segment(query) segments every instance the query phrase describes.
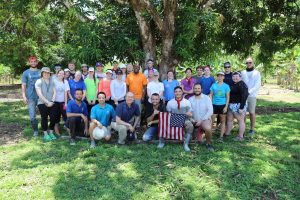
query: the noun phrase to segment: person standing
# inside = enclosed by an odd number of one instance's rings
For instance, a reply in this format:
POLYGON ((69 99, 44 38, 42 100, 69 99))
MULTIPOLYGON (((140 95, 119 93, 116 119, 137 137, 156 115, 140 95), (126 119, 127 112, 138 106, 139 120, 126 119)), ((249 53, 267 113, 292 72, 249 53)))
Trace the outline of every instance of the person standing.
POLYGON ((106 103, 111 104, 109 105, 113 105, 113 101, 111 99, 111 92, 110 87, 112 79, 113 72, 111 70, 107 70, 106 73, 106 77, 99 81, 98 88, 98 92, 97 90, 98 94, 100 92, 104 92, 106 95, 106 103))
POLYGON ((130 63, 129 62, 126 66, 126 76, 130 74, 133 70, 133 65, 130 63))
POLYGON ((204 69, 204 76, 199 80, 201 81, 197 82, 201 84, 202 92, 203 94, 208 95, 210 94, 210 89, 213 83, 215 83, 215 79, 211 76, 211 68, 209 66, 205 66, 204 69))
POLYGON ((36 118, 36 109, 38 100, 38 96, 35 89, 35 85, 36 81, 40 78, 41 73, 39 69, 37 69, 38 63, 38 58, 34 56, 30 56, 28 59, 28 63, 30 66, 30 68, 24 71, 22 75, 22 96, 24 104, 28 104, 28 109, 30 121, 33 131, 33 136, 36 137, 38 136, 38 122, 36 118))
POLYGON ((54 82, 52 81, 50 77, 50 72, 51 74, 50 68, 44 66, 41 70, 41 78, 36 81, 35 86, 36 91, 39 98, 38 99, 38 108, 41 115, 41 125, 43 130, 44 136, 43 141, 48 142, 52 140, 55 140, 56 138, 53 133, 56 120, 57 112, 57 104, 55 103, 56 91, 54 82), (50 123, 48 127, 48 124, 48 116, 50 119, 50 123), (49 131, 48 133, 48 129, 49 127, 49 131))
POLYGON ((255 112, 256 108, 256 103, 257 99, 256 98, 258 94, 261 84, 261 76, 260 72, 254 69, 254 63, 252 58, 250 57, 246 59, 246 63, 247 67, 246 70, 242 71, 241 75, 242 77, 242 79, 246 84, 248 86, 249 94, 247 101, 249 114, 250 114, 250 128, 249 133, 251 137, 254 135, 255 131, 256 116, 255 112))
POLYGON ((88 76, 84 81, 86 88, 86 101, 88 112, 88 117, 90 120, 90 115, 92 107, 95 105, 96 105, 97 95, 97 89, 99 81, 95 76, 95 71, 93 67, 90 67, 88 70, 88 76))
POLYGON ((69 79, 74 79, 75 77, 76 70, 76 66, 75 66, 74 62, 70 62, 69 64, 68 62, 68 69, 70 70, 70 74, 69 79))
POLYGON ((183 90, 184 98, 189 99, 193 94, 193 87, 196 82, 196 78, 195 80, 192 76, 192 69, 190 68, 188 68, 185 70, 186 76, 187 77, 181 80, 181 85, 183 90))
POLYGON ((154 61, 152 59, 148 59, 146 63, 146 69, 144 71, 144 76, 145 74, 146 78, 150 78, 148 76, 149 70, 152 70, 154 72, 152 73, 157 72, 157 69, 154 68, 154 61))
POLYGON ((88 76, 89 74, 88 69, 88 65, 86 64, 82 64, 81 67, 82 75, 82 79, 85 80, 88 76))
POLYGON ((229 86, 229 87, 233 85, 234 83, 232 77, 231 66, 230 62, 225 62, 224 65, 224 74, 225 72, 224 79, 224 83, 228 84, 229 86))
POLYGON ((163 99, 164 87, 163 82, 162 84, 159 80, 159 72, 157 71, 155 72, 154 73, 154 77, 152 81, 148 83, 147 88, 147 96, 149 97, 148 99, 148 103, 152 103, 151 100, 151 98, 152 94, 156 93, 160 95, 159 96, 161 100, 163 99))
POLYGON ((121 70, 117 70, 116 75, 117 73, 117 78, 113 80, 112 81, 110 85, 111 94, 111 98, 114 103, 113 106, 115 109, 116 107, 119 103, 121 103, 125 101, 126 89, 126 84, 123 80, 122 78, 123 76, 123 72, 121 70))
POLYGON ((174 71, 171 70, 167 72, 167 79, 165 80, 163 80, 164 90, 164 97, 165 105, 167 105, 168 101, 169 101, 175 97, 174 94, 174 88, 178 86, 179 86, 179 82, 175 79, 174 75, 174 71))
POLYGON ((100 62, 96 62, 95 66, 96 68, 95 77, 96 75, 96 77, 99 81, 106 77, 106 75, 103 70, 104 69, 104 65, 100 62))
POLYGON ((212 124, 211 117, 213 113, 213 108, 211 100, 208 96, 202 93, 201 85, 198 83, 196 84, 195 84, 193 88, 194 94, 189 100, 191 104, 192 110, 192 121, 199 132, 199 130, 203 130, 205 131, 206 143, 206 147, 209 151, 213 151, 213 148, 211 143, 212 133, 212 124))
POLYGON ((199 82, 201 77, 203 77, 203 67, 202 66, 198 66, 196 69, 197 74, 193 76, 194 80, 195 78, 197 82, 199 82))
MULTIPOLYGON (((126 69, 126 65, 124 64, 120 64, 119 68, 122 72, 122 81, 124 81, 125 83, 127 75, 126 69)), ((118 69, 116 72, 116 76, 118 71, 118 69)))
POLYGON ((77 89, 81 89, 83 92, 83 98, 82 96, 83 100, 84 100, 86 96, 86 87, 83 80, 82 79, 82 73, 80 71, 76 71, 75 76, 75 78, 74 79, 70 79, 69 81, 70 93, 69 98, 71 99, 75 99, 75 92, 77 89))

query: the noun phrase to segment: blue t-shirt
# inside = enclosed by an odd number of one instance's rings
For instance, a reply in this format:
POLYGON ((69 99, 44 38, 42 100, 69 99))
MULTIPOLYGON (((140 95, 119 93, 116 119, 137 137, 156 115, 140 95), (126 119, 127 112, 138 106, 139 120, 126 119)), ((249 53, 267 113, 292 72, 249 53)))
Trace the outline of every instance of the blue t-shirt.
POLYGON ((67 105, 66 109, 66 113, 80 113, 85 115, 86 117, 88 114, 87 107, 85 103, 85 102, 82 101, 79 107, 79 105, 78 105, 74 99, 72 100, 70 100, 67 105))
POLYGON ((86 87, 84 81, 81 80, 81 79, 78 81, 77 82, 72 79, 69 80, 70 93, 73 99, 75 99, 75 93, 76 89, 86 90, 86 87))
POLYGON ((93 106, 91 110, 91 119, 95 119, 101 123, 102 125, 106 127, 110 125, 112 119, 115 115, 115 112, 112 106, 106 103, 104 107, 100 107, 100 105, 98 104, 94 106, 93 106))
POLYGON ((230 88, 228 84, 224 83, 221 86, 217 83, 215 83, 211 86, 210 91, 214 92, 213 93, 213 97, 212 101, 213 105, 225 105, 226 103, 226 94, 229 93, 230 93, 230 88))
MULTIPOLYGON (((121 120, 125 122, 129 123, 130 120, 135 116, 139 116, 140 114, 139 106, 135 103, 133 102, 131 105, 131 107, 127 107, 129 106, 125 103, 127 102, 123 102, 119 104, 118 105, 116 109, 116 116, 120 117, 121 120)), ((114 120, 115 122, 115 119, 114 120)))
POLYGON ((164 97, 165 101, 168 101, 174 98, 174 88, 177 86, 179 86, 179 82, 176 80, 172 80, 174 81, 170 82, 167 80, 163 80, 163 82, 162 82, 164 86, 164 97))
POLYGON ((26 84, 26 95, 27 99, 31 99, 35 100, 39 98, 38 97, 35 88, 35 84, 37 80, 41 77, 41 73, 40 70, 35 70, 27 69, 27 70, 23 72, 22 77, 22 83, 26 84))
POLYGON ((202 93, 206 95, 209 95, 210 93, 210 89, 213 83, 215 83, 215 79, 211 76, 207 78, 203 76, 204 77, 201 77, 198 83, 200 83, 202 88, 202 93))

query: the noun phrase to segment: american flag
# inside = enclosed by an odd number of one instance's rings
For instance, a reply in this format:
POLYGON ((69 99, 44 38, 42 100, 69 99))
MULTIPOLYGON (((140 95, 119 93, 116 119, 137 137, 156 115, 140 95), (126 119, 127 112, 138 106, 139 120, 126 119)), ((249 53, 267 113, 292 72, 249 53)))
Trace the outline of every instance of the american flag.
POLYGON ((179 140, 183 140, 184 136, 184 125, 186 116, 183 114, 174 114, 166 112, 160 112, 159 115, 159 137, 161 137, 167 139, 179 140))

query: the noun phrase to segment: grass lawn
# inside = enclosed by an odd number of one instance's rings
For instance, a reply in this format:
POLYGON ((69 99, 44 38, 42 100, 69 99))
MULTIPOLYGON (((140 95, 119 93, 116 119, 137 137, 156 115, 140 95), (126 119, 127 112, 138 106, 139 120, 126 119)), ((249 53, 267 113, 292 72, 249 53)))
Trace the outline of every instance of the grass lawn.
MULTIPOLYGON (((164 149, 158 150, 154 144, 144 144, 124 146, 120 146, 113 144, 98 144, 97 149, 89 150, 87 141, 79 141, 76 146, 69 146, 66 139, 44 144, 40 136, 38 139, 31 138, 31 130, 28 124, 27 108, 17 103, 0 103, 0 122, 9 125, 17 124, 25 127, 23 140, 16 144, 0 146, 0 199, 300 199, 300 113, 296 112, 267 115, 261 115, 257 117, 257 133, 254 139, 239 143, 232 140, 237 131, 224 143, 214 143, 215 152, 207 152, 204 146, 191 145, 192 153, 185 153, 181 144, 167 144, 164 149)), ((259 101, 258 105, 267 104, 259 101)))

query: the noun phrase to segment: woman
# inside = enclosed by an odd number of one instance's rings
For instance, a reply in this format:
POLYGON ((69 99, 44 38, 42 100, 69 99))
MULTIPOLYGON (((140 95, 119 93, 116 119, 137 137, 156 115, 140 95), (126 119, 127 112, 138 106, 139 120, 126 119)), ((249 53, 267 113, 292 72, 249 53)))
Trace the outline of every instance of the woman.
POLYGON ((70 77, 70 71, 67 67, 65 70, 64 68, 65 75, 64 76, 64 80, 69 81, 70 77))
POLYGON ((232 78, 234 83, 230 88, 230 95, 229 108, 227 114, 227 128, 225 134, 225 135, 229 135, 232 129, 233 125, 233 120, 235 117, 238 121, 239 127, 239 131, 238 135, 235 139, 235 141, 244 141, 245 123, 244 119, 245 117, 247 104, 246 103, 247 98, 249 94, 247 85, 241 80, 241 74, 238 72, 234 72, 232 78))
POLYGON ((119 68, 121 70, 122 74, 122 81, 124 81, 125 83, 127 75, 126 73, 127 69, 126 71, 126 65, 125 64, 121 64, 119 68))
POLYGON ((94 65, 96 66, 96 70, 95 74, 96 78, 100 81, 102 79, 106 77, 105 73, 103 72, 104 66, 101 62, 98 62, 94 65))
POLYGON ((69 82, 70 91, 69 96, 70 99, 75 99, 75 93, 76 89, 79 89, 83 90, 83 95, 82 99, 84 100, 86 96, 86 87, 83 80, 82 79, 82 73, 80 71, 76 71, 74 77, 74 79, 70 79, 69 82))
POLYGON ((43 138, 45 142, 48 142, 52 140, 55 140, 56 138, 53 133, 54 128, 55 124, 55 119, 56 117, 57 107, 55 103, 54 104, 56 93, 54 82, 50 79, 50 68, 44 66, 41 70, 41 78, 36 81, 35 86, 36 91, 39 98, 38 101, 38 108, 41 115, 41 124, 44 134, 44 138, 43 138), (50 123, 48 127, 48 124, 48 117, 50 117, 50 123), (48 133, 48 129, 49 127, 49 131, 48 133))
MULTIPOLYGON (((155 74, 154 75, 152 81, 148 83, 147 88, 148 103, 151 104, 152 102, 151 103, 151 98, 152 94, 156 93, 159 94, 160 100, 164 99, 163 98, 164 88, 163 83, 159 82, 159 72, 157 71, 153 73, 155 74)), ((150 70, 149 71, 150 73, 150 70)))
POLYGON ((179 86, 179 82, 178 81, 174 79, 174 72, 171 70, 167 72, 167 79, 163 81, 164 89, 164 97, 165 105, 167 105, 168 101, 169 101, 175 97, 174 94, 174 88, 178 86, 179 86))
POLYGON ((112 79, 112 72, 111 70, 107 70, 106 73, 106 78, 101 79, 98 85, 98 89, 97 93, 102 92, 104 92, 106 95, 106 103, 110 103, 108 104, 113 105, 113 101, 111 99, 111 92, 110 87, 112 79))
POLYGON ((221 128, 220 135, 220 141, 223 141, 223 136, 225 132, 226 118, 227 109, 229 104, 230 86, 225 83, 224 82, 224 76, 225 76, 224 72, 218 72, 217 75, 217 83, 215 83, 211 86, 210 91, 210 97, 212 100, 213 105, 213 109, 212 122, 214 122, 216 117, 219 115, 220 117, 221 128))
POLYGON ((125 101, 126 89, 126 85, 125 81, 123 81, 122 77, 124 76, 123 71, 119 69, 119 70, 116 71, 117 78, 111 81, 110 87, 111 93, 111 100, 114 102, 113 107, 116 108, 116 106, 120 103, 121 103, 125 101))
POLYGON ((92 107, 96 104, 97 96, 97 88, 99 81, 95 76, 95 71, 93 67, 90 67, 88 71, 88 75, 86 79, 84 81, 86 88, 86 101, 88 112, 88 117, 90 120, 90 114, 92 107))
POLYGON ((55 125, 55 132, 57 135, 57 137, 60 137, 59 123, 60 121, 61 116, 62 116, 65 123, 67 118, 66 113, 66 107, 68 99, 68 93, 70 89, 68 82, 64 78, 65 74, 64 70, 59 70, 57 74, 57 78, 54 80, 56 92, 55 99, 55 104, 57 105, 57 109, 55 125))
POLYGON ((191 68, 187 68, 185 71, 186 75, 186 78, 182 79, 181 82, 181 86, 183 90, 184 98, 189 99, 193 94, 193 87, 196 82, 196 79, 192 78, 192 70, 191 68))
POLYGON ((209 95, 210 93, 210 89, 213 83, 215 83, 215 79, 211 76, 211 70, 209 66, 205 66, 204 69, 204 76, 203 76, 199 79, 202 89, 202 93, 206 95, 209 95))

